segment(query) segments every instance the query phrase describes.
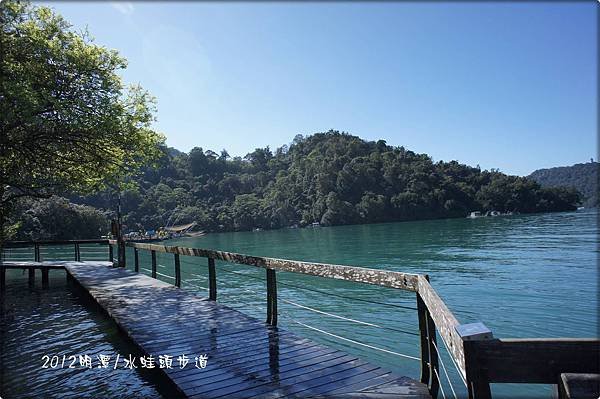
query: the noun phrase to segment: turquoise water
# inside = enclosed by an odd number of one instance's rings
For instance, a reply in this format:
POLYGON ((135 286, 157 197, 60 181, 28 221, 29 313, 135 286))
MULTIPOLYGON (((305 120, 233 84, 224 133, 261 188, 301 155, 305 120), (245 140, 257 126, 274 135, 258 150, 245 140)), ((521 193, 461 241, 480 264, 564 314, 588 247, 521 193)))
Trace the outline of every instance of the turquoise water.
POLYGON ((117 355, 122 359, 130 355, 137 357, 141 354, 137 349, 121 335, 116 326, 82 290, 66 282, 66 273, 62 270, 50 271, 50 289, 41 289, 39 271, 35 287, 28 287, 27 275, 18 270, 8 270, 6 292, 0 293, 0 397, 5 399, 22 398, 118 398, 122 397, 158 399, 168 397, 172 394, 164 380, 150 370, 124 368, 122 360, 117 362, 117 355), (110 368, 98 368, 100 355, 111 356, 110 368), (90 356, 93 366, 92 370, 79 363, 79 356, 90 356), (112 368, 116 360, 119 367, 112 368))
MULTIPOLYGON (((166 244, 225 250, 256 255, 429 274, 434 287, 462 324, 481 320, 500 338, 557 337, 598 337, 597 212, 587 211, 477 219, 461 219, 253 232, 210 234, 202 238, 173 240, 166 244)), ((26 276, 11 271, 0 319, 3 346, 0 355, 0 397, 27 397, 33 388, 44 397, 90 396, 117 397, 127 392, 129 397, 169 397, 156 385, 156 377, 126 370, 116 373, 64 370, 47 371, 40 368, 43 353, 68 354, 75 352, 126 354, 135 351, 109 320, 64 282, 64 271, 52 271, 49 290, 27 289, 26 276)), ((414 293, 348 282, 280 272, 278 278, 280 325, 301 335, 343 350, 408 376, 419 377, 419 362, 396 354, 419 357, 414 293), (311 311, 293 304, 298 304, 343 317, 377 325, 366 325, 311 311), (313 328, 395 353, 384 352, 331 336, 313 328)), ((218 301, 261 319, 266 316, 265 270, 217 262, 218 301)), ((207 259, 181 256, 183 288, 206 296, 207 278, 207 259)), ((551 386, 499 384, 492 386, 494 397, 552 397, 551 386)), ((445 396, 451 398, 453 388, 458 397, 464 397, 466 390, 439 340, 445 369, 440 370, 445 396), (447 371, 452 386, 445 380, 447 371)), ((173 255, 158 254, 159 279, 173 283, 173 255)), ((44 259, 73 257, 71 247, 43 249, 44 259)), ((81 252, 83 259, 107 259, 106 248, 93 246, 81 252)), ((150 273, 150 255, 141 250, 140 261, 143 273, 150 273)), ((32 258, 33 251, 15 251, 10 257, 32 258)), ((133 268, 133 252, 128 252, 128 268, 133 268)))
MULTIPOLYGON (((265 256, 429 274, 434 287, 461 323, 483 321, 498 338, 552 337, 596 337, 598 329, 597 212, 587 210, 575 212, 474 219, 459 219, 252 232, 210 234, 202 238, 171 240, 168 244, 216 249, 265 256)), ((360 298, 410 307, 415 305, 414 293, 288 273, 278 273, 280 318, 281 325, 302 335, 345 350, 409 376, 418 376, 419 363, 415 360, 357 345, 300 325, 292 320, 347 338, 403 354, 418 357, 417 324, 415 310, 367 303, 292 287, 308 288, 353 298, 360 298), (387 329, 363 325, 318 313, 284 302, 284 300, 354 319, 379 325, 387 329)), ((230 265, 217 262, 218 300, 260 318, 265 318, 265 299, 264 270, 241 265, 230 265), (225 271, 235 271, 244 275, 232 274, 225 271)), ((182 257, 183 287, 205 295, 206 279, 206 259, 182 257)), ((495 384, 492 388, 496 396, 551 397, 551 386, 495 384)), ((452 388, 459 396, 465 392, 450 359, 443 353, 442 358, 453 386, 449 385, 443 372, 443 387, 447 396, 452 398, 452 388)), ((172 255, 161 254, 159 260, 160 278, 172 283, 173 269, 172 255)), ((149 256, 141 252, 142 267, 149 268, 149 256)), ((133 258, 129 253, 129 268, 133 258)))

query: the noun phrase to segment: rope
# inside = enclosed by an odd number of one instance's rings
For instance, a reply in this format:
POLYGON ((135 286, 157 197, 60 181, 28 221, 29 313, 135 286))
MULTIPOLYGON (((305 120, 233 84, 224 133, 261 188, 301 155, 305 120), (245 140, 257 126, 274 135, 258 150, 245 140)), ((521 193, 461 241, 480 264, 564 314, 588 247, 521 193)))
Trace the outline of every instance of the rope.
MULTIPOLYGON (((468 388, 468 386, 464 377, 453 357, 448 348, 444 340, 445 339, 442 339, 442 343, 443 343, 445 348, 449 355, 449 357, 454 365, 457 372, 466 388, 468 388)), ((437 352, 437 348, 436 346, 436 350, 437 352)), ((439 355, 439 350, 438 353, 439 355)))
MULTIPOLYGON (((358 301, 387 306, 398 308, 413 310, 417 310, 415 307, 393 304, 360 298, 347 297, 342 295, 306 287, 302 287, 279 281, 277 283, 290 287, 303 290, 310 291, 326 295, 339 297, 345 299, 358 301)), ((258 280, 263 281, 263 279, 258 277, 225 269, 221 267, 219 268, 226 272, 243 276, 251 278, 258 280)))
POLYGON ((422 359, 416 357, 392 351, 357 341, 344 337, 335 334, 306 324, 298 321, 283 313, 280 314, 289 319, 293 322, 315 331, 331 336, 335 338, 349 342, 372 349, 402 357, 419 361, 422 359))
MULTIPOLYGON (((447 371, 441 355, 434 341, 433 340, 431 341, 438 355, 438 359, 439 359, 442 366, 442 368, 446 376, 446 378, 453 394, 454 398, 457 399, 457 396, 447 371)), ((441 387, 441 382, 440 385, 441 387)))
POLYGON ((302 308, 318 313, 326 315, 332 317, 360 324, 377 328, 389 330, 403 333, 411 335, 419 336, 419 334, 412 332, 376 324, 350 318, 327 312, 296 303, 285 299, 281 299, 282 301, 298 307, 302 308))
POLYGON ((441 383, 441 380, 437 371, 434 367, 433 370, 437 377, 439 382, 439 387, 441 391, 443 398, 446 399, 446 396, 443 387, 441 383))
MULTIPOLYGON (((390 327, 383 326, 376 324, 362 321, 327 312, 304 305, 299 304, 295 302, 281 298, 280 299, 281 301, 297 307, 299 307, 311 311, 347 321, 353 322, 359 324, 368 326, 378 328, 399 332, 411 335, 419 336, 419 334, 412 332, 394 328, 390 327)), ((245 291, 253 293, 257 295, 263 295, 253 290, 248 289, 235 284, 228 282, 229 284, 234 286, 245 291)))
POLYGON ((156 274, 167 278, 175 280, 175 277, 172 277, 168 275, 163 274, 157 271, 156 274))

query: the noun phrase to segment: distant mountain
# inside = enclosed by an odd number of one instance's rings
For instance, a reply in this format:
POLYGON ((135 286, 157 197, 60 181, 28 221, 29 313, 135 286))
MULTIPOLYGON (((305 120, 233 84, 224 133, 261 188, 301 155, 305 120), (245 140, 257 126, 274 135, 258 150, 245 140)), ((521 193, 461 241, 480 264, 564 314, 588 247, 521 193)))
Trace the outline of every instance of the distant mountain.
POLYGON ((545 187, 572 187, 578 190, 583 196, 583 206, 588 207, 596 207, 599 205, 598 190, 598 180, 599 162, 592 162, 577 164, 571 166, 557 167, 537 170, 530 174, 528 177, 536 181, 541 185, 545 187))

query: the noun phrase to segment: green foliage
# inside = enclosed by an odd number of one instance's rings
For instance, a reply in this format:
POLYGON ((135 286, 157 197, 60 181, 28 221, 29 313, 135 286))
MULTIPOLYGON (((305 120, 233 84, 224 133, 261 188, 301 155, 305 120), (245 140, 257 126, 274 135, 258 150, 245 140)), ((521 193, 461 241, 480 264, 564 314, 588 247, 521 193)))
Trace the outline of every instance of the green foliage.
POLYGON ((537 182, 544 187, 570 187, 576 189, 582 194, 583 200, 582 205, 586 207, 596 207, 600 205, 600 202, 598 194, 599 164, 592 161, 588 163, 578 164, 570 166, 535 170, 529 177, 537 182))
POLYGON ((104 214, 93 207, 73 204, 63 197, 52 197, 48 199, 38 200, 27 199, 23 200, 17 205, 18 209, 19 221, 11 223, 17 226, 10 238, 21 240, 83 239, 92 238, 97 238, 108 233, 109 229, 108 219, 104 214))
MULTIPOLYGON (((148 169, 137 181, 140 188, 136 195, 125 193, 124 209, 125 221, 130 229, 151 229, 170 224, 180 224, 196 221, 205 231, 248 230, 255 228, 275 228, 319 222, 324 225, 334 225, 454 217, 464 217, 468 212, 478 210, 516 211, 521 213, 572 210, 578 199, 578 194, 572 190, 542 188, 534 181, 526 178, 506 175, 497 171, 484 171, 455 162, 434 162, 426 154, 417 154, 402 147, 390 147, 383 141, 369 142, 353 136, 335 131, 304 137, 297 136, 289 147, 284 146, 273 152, 268 148, 257 149, 242 160, 195 148, 187 154, 164 148, 159 169, 148 169)), ((95 206, 108 208, 110 203, 108 194, 75 199, 95 206)))
POLYGON ((0 3, 2 54, 0 65, 1 80, 0 125, 0 192, 1 206, 0 223, 4 221, 9 209, 17 198, 25 196, 47 197, 52 194, 69 191, 90 192, 107 186, 120 184, 124 177, 131 174, 160 155, 159 145, 164 138, 150 129, 154 110, 153 99, 139 86, 125 87, 117 72, 126 67, 126 60, 115 51, 95 44, 88 34, 74 31, 66 21, 47 7, 33 7, 29 3, 9 0, 0 3))

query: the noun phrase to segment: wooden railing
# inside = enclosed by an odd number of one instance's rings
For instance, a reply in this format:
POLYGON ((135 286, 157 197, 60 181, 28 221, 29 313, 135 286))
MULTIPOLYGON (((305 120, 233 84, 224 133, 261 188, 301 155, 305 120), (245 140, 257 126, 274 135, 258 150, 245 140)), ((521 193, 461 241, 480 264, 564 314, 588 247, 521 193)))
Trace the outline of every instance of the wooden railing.
POLYGON ((490 383, 526 383, 557 384, 561 373, 600 373, 600 343, 598 339, 577 338, 545 339, 496 339, 483 323, 461 324, 445 304, 431 285, 427 275, 406 273, 349 266, 315 263, 248 255, 207 249, 128 242, 120 245, 114 240, 80 240, 76 241, 16 242, 5 243, 5 249, 26 245, 33 246, 39 255, 39 246, 74 244, 74 260, 80 260, 77 247, 83 243, 109 244, 109 258, 115 266, 125 267, 126 261, 124 246, 131 247, 134 253, 134 271, 140 272, 139 250, 151 251, 151 276, 157 278, 157 253, 173 253, 174 279, 176 287, 181 287, 181 265, 180 256, 207 257, 209 300, 217 300, 216 260, 266 269, 267 307, 266 322, 277 326, 277 285, 276 272, 282 271, 355 282, 414 292, 416 296, 421 354, 421 366, 420 381, 427 384, 433 397, 437 397, 440 385, 439 374, 439 347, 436 340, 439 335, 466 386, 469 399, 491 398, 490 383), (114 262, 113 245, 123 249, 118 257, 118 262, 114 262))
POLYGON ((4 254, 4 249, 30 248, 31 246, 34 250, 34 256, 32 260, 39 262, 43 260, 43 257, 40 250, 44 247, 59 246, 73 246, 73 260, 77 261, 81 261, 81 246, 94 244, 107 245, 108 247, 107 259, 112 261, 112 246, 109 245, 109 239, 84 239, 82 240, 48 240, 26 241, 9 241, 4 243, 2 249, 4 254))

